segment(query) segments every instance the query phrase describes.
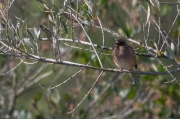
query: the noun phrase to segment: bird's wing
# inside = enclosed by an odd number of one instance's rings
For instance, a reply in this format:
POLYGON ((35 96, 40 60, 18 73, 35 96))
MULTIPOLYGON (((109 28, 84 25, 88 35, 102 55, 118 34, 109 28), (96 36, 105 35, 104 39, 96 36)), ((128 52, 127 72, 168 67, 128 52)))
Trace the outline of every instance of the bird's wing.
MULTIPOLYGON (((130 47, 133 52, 136 58, 136 55, 133 48, 129 45, 127 46, 130 47)), ((137 70, 137 61, 135 67, 137 70)))
POLYGON ((134 49, 129 45, 128 45, 132 50, 135 55, 134 49))

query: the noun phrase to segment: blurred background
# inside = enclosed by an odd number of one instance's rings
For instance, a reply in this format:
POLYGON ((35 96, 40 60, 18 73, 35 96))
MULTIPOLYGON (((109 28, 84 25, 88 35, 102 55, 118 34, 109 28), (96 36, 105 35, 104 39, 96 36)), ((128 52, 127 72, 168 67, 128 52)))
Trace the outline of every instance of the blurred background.
MULTIPOLYGON (((177 80, 169 83, 163 83, 173 80, 172 76, 168 75, 138 75, 139 80, 141 81, 141 85, 132 85, 131 79, 127 73, 111 72, 104 72, 86 98, 73 113, 67 114, 68 112, 72 111, 88 92, 99 75, 101 71, 90 69, 84 69, 74 77, 73 75, 83 68, 56 64, 50 64, 39 61, 35 61, 2 54, 0 58, 0 118, 19 119, 176 119, 180 118, 180 101, 179 94, 180 88, 179 83, 179 73, 172 74, 177 80), (67 80, 68 78, 72 78, 58 87, 51 90, 46 90, 67 80), (22 59, 25 62, 21 63, 22 59)), ((178 54, 180 29, 179 4, 177 0, 148 0, 88 0, 89 4, 93 4, 91 9, 96 11, 96 14, 101 21, 102 27, 106 28, 135 40, 144 43, 147 39, 148 46, 160 49, 163 43, 162 34, 164 34, 168 36, 168 41, 178 45, 175 55, 179 58, 178 54), (164 31, 161 35, 160 31, 164 31)), ((53 25, 50 20, 50 16, 52 17, 58 15, 62 9, 66 11, 64 4, 65 1, 59 0, 48 0, 44 1, 48 6, 43 5, 41 0, 15 0, 14 2, 6 0, 1 0, 1 11, 3 9, 8 18, 16 27, 19 21, 23 20, 27 29, 34 30, 34 28, 41 31, 40 36, 42 39, 48 36, 40 29, 39 25, 45 26, 51 30, 53 25), (48 12, 47 8, 58 9, 56 13, 48 12), (7 4, 12 2, 11 7, 7 4)), ((65 42, 60 42, 59 46, 62 59, 68 61, 84 64, 86 64, 92 60, 95 54, 89 46, 72 42, 68 42, 68 46, 65 42)), ((149 72, 154 71, 161 72, 166 71, 165 67, 171 70, 178 67, 170 57, 162 58, 146 57, 141 55, 137 55, 138 65, 137 71, 149 72)), ((62 21, 66 24, 64 31, 60 36, 62 38, 76 39, 82 41, 89 42, 84 32, 81 27, 75 27, 72 33, 71 25, 71 21, 62 17, 62 21)), ((82 0, 68 1, 65 3, 74 9, 88 20, 98 25, 98 20, 94 17, 88 17, 87 13, 89 9, 86 3, 82 0)), ((53 43, 49 40, 42 40, 38 42, 39 44, 39 52, 42 57, 55 59, 53 52, 54 48, 53 43)), ((92 26, 85 29, 94 44, 103 45, 102 34, 102 30, 92 26)), ((114 63, 112 57, 112 50, 103 50, 99 56, 103 64, 104 68, 117 68, 114 63)), ((112 33, 104 32, 104 45, 113 49, 115 37, 112 33)), ((146 49, 132 42, 128 42, 134 49, 136 53, 149 53, 146 49)), ((101 67, 97 58, 89 64, 95 67, 101 67)), ((99 53, 102 49, 96 47, 99 53)), ((163 46, 162 51, 167 50, 163 46)))

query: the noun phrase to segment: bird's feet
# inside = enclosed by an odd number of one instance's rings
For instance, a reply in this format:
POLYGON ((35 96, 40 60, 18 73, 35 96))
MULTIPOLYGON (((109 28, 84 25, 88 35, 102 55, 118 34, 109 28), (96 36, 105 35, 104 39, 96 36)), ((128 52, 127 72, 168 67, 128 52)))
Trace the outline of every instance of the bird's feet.
POLYGON ((120 69, 120 73, 123 73, 123 69, 121 67, 120 69))

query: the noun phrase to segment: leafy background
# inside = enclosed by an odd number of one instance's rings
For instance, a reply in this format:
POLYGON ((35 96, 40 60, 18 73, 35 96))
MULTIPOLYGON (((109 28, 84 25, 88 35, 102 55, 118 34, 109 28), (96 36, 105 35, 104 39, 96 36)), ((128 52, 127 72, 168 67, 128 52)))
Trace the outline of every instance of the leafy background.
MULTIPOLYGON (((70 77, 82 68, 70 66, 51 64, 46 64, 40 72, 34 78, 34 80, 27 80, 36 74, 44 63, 42 61, 35 64, 21 64, 16 69, 5 75, 0 76, 1 87, 0 108, 1 116, 5 118, 8 114, 10 118, 25 119, 56 119, 60 118, 69 119, 79 118, 86 119, 118 119, 122 118, 131 119, 175 119, 180 118, 179 115, 180 106, 179 93, 180 89, 178 83, 174 82, 168 83, 163 83, 166 81, 170 81, 173 79, 168 75, 165 76, 161 75, 156 76, 144 75, 137 75, 141 82, 141 85, 132 85, 130 78, 128 74, 122 74, 114 72, 104 72, 88 96, 75 111, 73 115, 67 113, 75 108, 75 107, 87 93, 99 74, 99 71, 90 69, 86 69, 66 83, 52 90, 44 90, 61 83, 70 77), (39 80, 23 90, 19 95, 16 96, 12 102, 11 95, 15 95, 20 88, 37 80, 39 80), (9 109, 9 102, 13 103, 11 109, 9 109)), ((148 33, 147 29, 143 30, 142 22, 146 22, 148 12, 141 17, 137 14, 141 7, 148 11, 148 6, 149 2, 137 0, 98 0, 96 4, 99 8, 98 13, 103 26, 140 42, 144 42, 144 36, 148 33)), ((44 11, 47 9, 40 3, 34 0, 27 0, 25 1, 19 0, 14 1, 14 2, 9 10, 9 16, 13 23, 17 25, 17 17, 24 20, 26 19, 27 28, 39 28, 39 24, 47 26, 51 26, 48 20, 48 13, 44 11)), ((151 25, 148 40, 149 46, 154 46, 152 42, 157 42, 159 34, 152 19, 158 20, 159 16, 161 19, 161 30, 168 32, 172 25, 177 14, 177 8, 179 4, 169 5, 171 4, 160 4, 160 11, 151 8, 149 17, 151 25)), ((91 60, 94 55, 94 53, 69 47, 63 44, 60 46, 64 61, 65 60, 86 64, 91 60)), ((138 62, 138 70, 146 72, 149 71, 153 71, 152 65, 156 71, 166 71, 163 67, 171 65, 173 61, 167 58, 159 59, 163 62, 164 66, 161 65, 155 58, 150 57, 137 56, 138 62)), ((0 62, 1 66, 0 70, 1 74, 10 70, 18 65, 19 58, 4 55, 0 55, 0 62)), ((53 58, 52 50, 53 50, 51 41, 41 41, 40 51, 42 56, 53 58)), ((101 30, 94 28, 87 28, 88 33, 94 43, 102 45, 102 35, 101 30)), ((168 36, 175 42, 177 42, 179 35, 180 20, 179 14, 168 36)), ((111 55, 99 55, 104 67, 109 68, 116 68, 111 55)), ((113 47, 115 36, 109 33, 105 33, 105 46, 113 47)), ((84 41, 88 41, 82 30, 77 28, 77 31, 75 31, 74 38, 84 41)), ((129 42, 136 52, 143 53, 147 53, 147 51, 135 44, 129 42)), ((63 3, 65 1, 55 0, 55 6, 58 8, 64 8, 63 3)), ((79 6, 87 10, 87 7, 83 1, 79 0, 79 6)), ((100 66, 97 59, 91 65, 98 67, 100 66)), ((70 4, 72 8, 76 8, 76 0, 70 4)), ((174 74, 174 76, 179 80, 179 73, 174 74)), ((71 38, 70 30, 68 28, 68 38, 71 38)), ((86 48, 86 46, 76 44, 76 46, 86 48)), ((102 51, 107 54, 111 54, 111 51, 102 51)), ((40 37, 46 37, 46 35, 42 32, 40 37)), ((175 0, 171 0, 171 2, 178 2, 175 0)), ((165 1, 163 0, 159 0, 160 3, 165 1)), ((172 69, 179 66, 172 66, 172 69)), ((50 4, 50 1, 45 1, 49 4, 50 4)))

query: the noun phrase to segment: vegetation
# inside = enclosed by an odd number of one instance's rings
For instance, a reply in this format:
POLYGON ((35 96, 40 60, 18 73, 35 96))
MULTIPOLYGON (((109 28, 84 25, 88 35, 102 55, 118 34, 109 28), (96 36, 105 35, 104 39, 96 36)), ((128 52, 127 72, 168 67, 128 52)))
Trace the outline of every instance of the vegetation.
POLYGON ((61 118, 66 119, 154 119, 179 119, 180 101, 179 95, 180 89, 179 73, 180 57, 179 49, 180 43, 179 39, 180 31, 179 1, 175 0, 168 1, 160 0, 84 0, 23 0, 1 0, 0 7, 0 83, 0 117, 9 119, 13 118, 22 119, 57 119, 61 118), (121 74, 115 65, 112 56, 112 52, 115 41, 117 37, 124 38, 134 48, 138 61, 138 69, 132 72, 125 70, 121 74), (128 72, 136 74, 141 82, 140 85, 132 85, 128 72))

